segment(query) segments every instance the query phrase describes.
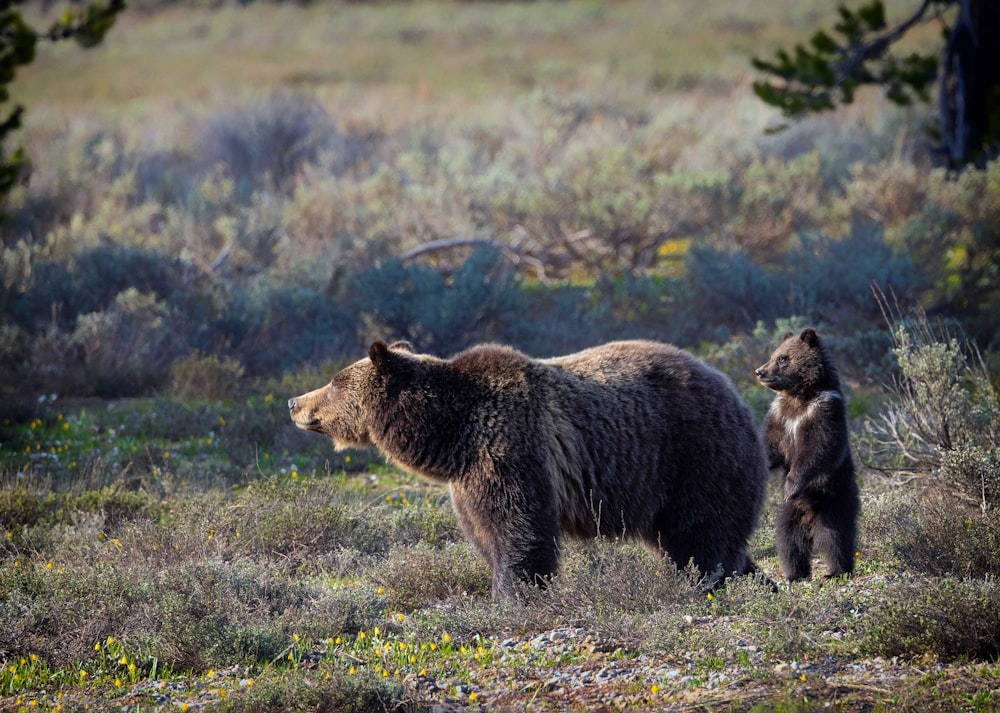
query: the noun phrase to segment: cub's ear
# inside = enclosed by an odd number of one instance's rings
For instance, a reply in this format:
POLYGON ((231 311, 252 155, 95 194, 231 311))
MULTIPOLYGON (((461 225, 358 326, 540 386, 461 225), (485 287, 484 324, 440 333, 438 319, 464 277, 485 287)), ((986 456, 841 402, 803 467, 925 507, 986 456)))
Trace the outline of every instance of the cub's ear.
POLYGON ((819 337, 813 328, 808 328, 803 330, 799 338, 810 347, 814 347, 818 345, 819 341, 819 337))
POLYGON ((783 336, 781 340, 781 341, 785 341, 795 335, 792 331, 787 331, 783 336))
POLYGON ((412 345, 409 341, 400 340, 401 341, 396 341, 389 345, 389 349, 405 351, 413 354, 414 350, 412 345))
POLYGON ((377 340, 371 344, 369 351, 369 357, 375 368, 377 373, 384 374, 388 371, 388 364, 390 356, 389 347, 383 340, 377 340))

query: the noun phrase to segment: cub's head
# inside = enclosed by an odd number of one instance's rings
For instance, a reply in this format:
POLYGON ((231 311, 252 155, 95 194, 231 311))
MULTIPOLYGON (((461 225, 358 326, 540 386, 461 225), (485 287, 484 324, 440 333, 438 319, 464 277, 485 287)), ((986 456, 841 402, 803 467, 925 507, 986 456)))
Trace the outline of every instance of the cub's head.
POLYGON ((385 413, 387 400, 391 392, 399 388, 420 364, 418 357, 412 354, 412 348, 407 342, 396 342, 390 345, 380 340, 371 345, 368 357, 352 364, 335 375, 326 386, 288 400, 291 420, 301 429, 317 432, 330 438, 338 451, 348 448, 363 448, 373 445, 372 430, 379 415, 385 413))
POLYGON ((807 396, 822 390, 838 387, 837 376, 818 334, 814 329, 807 328, 798 335, 789 332, 767 362, 755 370, 755 374, 762 385, 778 393, 785 393, 795 396, 807 396))

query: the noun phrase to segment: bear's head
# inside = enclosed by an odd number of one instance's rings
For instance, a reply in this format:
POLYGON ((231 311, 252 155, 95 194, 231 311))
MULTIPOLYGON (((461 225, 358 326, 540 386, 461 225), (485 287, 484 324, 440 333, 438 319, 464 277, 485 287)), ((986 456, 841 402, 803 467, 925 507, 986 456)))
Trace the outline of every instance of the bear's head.
POLYGON ((808 397, 823 390, 839 389, 838 377, 819 336, 814 329, 807 328, 798 335, 788 332, 782 342, 769 358, 768 362, 756 369, 754 373, 762 385, 776 392, 790 395, 799 398, 808 397))
POLYGON ((299 428, 317 432, 330 438, 338 451, 350 448, 363 448, 373 445, 373 431, 379 414, 385 414, 387 401, 393 391, 397 391, 419 370, 421 362, 412 352, 412 348, 407 342, 396 342, 390 345, 380 340, 371 345, 368 357, 358 361, 338 372, 326 386, 290 399, 288 403, 291 419, 299 428))

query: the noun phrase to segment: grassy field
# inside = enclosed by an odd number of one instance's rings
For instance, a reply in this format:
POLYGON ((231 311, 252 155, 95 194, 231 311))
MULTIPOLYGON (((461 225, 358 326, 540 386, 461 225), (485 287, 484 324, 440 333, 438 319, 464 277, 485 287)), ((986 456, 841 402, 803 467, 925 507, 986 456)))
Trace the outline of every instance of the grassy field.
POLYGON ((211 12, 183 8, 160 10, 152 17, 138 9, 126 13, 102 47, 85 55, 68 46, 45 47, 19 80, 15 94, 36 109, 36 118, 50 107, 56 110, 124 111, 143 116, 149 103, 205 103, 219 97, 235 97, 284 84, 312 87, 330 96, 373 94, 386 103, 409 102, 418 111, 450 111, 457 100, 465 112, 498 97, 511 98, 534 88, 608 91, 612 85, 634 91, 658 80, 665 89, 714 79, 730 86, 748 74, 748 53, 764 51, 818 23, 824 5, 818 2, 758 8, 745 4, 710 3, 695 14, 679 3, 583 1, 578 3, 500 4, 421 2, 392 7, 328 4, 300 7, 265 5, 249 8, 227 7, 211 12))
MULTIPOLYGON (((405 116, 490 116, 500 106, 532 91, 573 92, 612 97, 628 102, 672 102, 689 93, 728 97, 751 77, 750 55, 765 56, 831 19, 825 2, 777 3, 764 7, 749 3, 706 2, 695 12, 678 2, 582 0, 578 2, 498 3, 417 2, 393 6, 318 3, 307 7, 268 4, 248 8, 229 6, 210 11, 181 7, 148 13, 138 8, 125 13, 102 46, 85 54, 72 46, 41 47, 36 62, 22 71, 12 93, 30 107, 29 127, 85 116, 150 119, 170 125, 174 114, 204 111, 284 86, 313 91, 332 105, 356 104, 386 121, 405 116)), ((922 45, 935 37, 930 29, 907 41, 922 45)), ((889 2, 890 11, 902 13, 909 5, 889 2)))
MULTIPOLYGON (((829 3, 670 2, 649 0, 530 2, 131 7, 100 48, 43 47, 12 90, 28 107, 23 142, 34 163, 30 184, 14 190, 2 236, 0 466, 0 710, 743 710, 986 711, 1000 708, 1000 476, 996 349, 970 361, 949 332, 905 311, 886 321, 868 292, 875 281, 915 304, 954 304, 953 321, 990 347, 996 291, 962 289, 991 284, 990 242, 1000 229, 1000 162, 954 181, 929 165, 920 126, 929 109, 894 110, 872 92, 842 111, 766 136, 779 117, 752 98, 749 58, 798 41, 832 20, 829 3), (508 339, 541 355, 624 334, 676 340, 731 375, 760 417, 770 398, 750 377, 782 331, 808 319, 830 333, 847 387, 864 502, 856 577, 771 588, 750 578, 708 595, 697 576, 625 541, 566 542, 560 576, 545 593, 527 592, 528 606, 492 604, 488 569, 462 537, 445 491, 389 467, 374 453, 343 453, 289 424, 286 399, 321 384, 373 336, 413 337, 422 350, 453 351, 472 338, 508 339), (434 239, 492 237, 518 250, 517 276, 447 255, 398 266, 390 258, 434 239)), ((772 529, 778 494, 772 493, 751 551, 767 576, 778 577, 772 529)), ((935 41, 930 27, 909 42, 935 41)), ((896 17, 910 5, 887 3, 896 17)))
MULTIPOLYGON (((46 403, 33 422, 5 428, 0 518, 5 524, 0 609, 7 624, 1 633, 0 706, 14 710, 149 709, 419 710, 436 703, 450 709, 633 710, 994 710, 1000 671, 995 662, 1000 592, 992 578, 931 575, 919 565, 920 555, 941 556, 929 539, 947 537, 981 557, 995 545, 970 541, 986 532, 971 519, 948 533, 948 518, 913 529, 925 502, 868 479, 857 573, 851 581, 814 580, 772 592, 764 581, 746 580, 706 596, 693 573, 677 571, 652 554, 623 542, 566 543, 560 578, 526 606, 497 607, 489 599, 489 571, 462 539, 445 492, 354 453, 335 463, 327 444, 295 432, 285 422, 281 399, 267 395, 240 403, 184 405, 169 401, 46 403)), ((764 572, 777 576, 769 514, 751 548, 764 572)))

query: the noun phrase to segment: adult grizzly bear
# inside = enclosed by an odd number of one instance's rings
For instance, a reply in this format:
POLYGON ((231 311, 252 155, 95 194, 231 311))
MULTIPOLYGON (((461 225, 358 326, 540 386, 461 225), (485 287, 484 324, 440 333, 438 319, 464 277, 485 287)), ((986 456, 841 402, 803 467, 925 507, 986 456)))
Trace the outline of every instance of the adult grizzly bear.
POLYGON ((767 476, 764 453, 747 408, 728 378, 673 346, 644 341, 616 342, 559 358, 536 360, 503 345, 480 345, 447 359, 412 353, 408 344, 375 341, 367 357, 337 373, 329 385, 288 401, 292 419, 299 427, 329 436, 337 448, 376 446, 389 459, 412 472, 449 484, 454 508, 463 531, 493 568, 493 598, 511 598, 520 579, 541 584, 557 569, 560 534, 583 537, 627 535, 666 552, 680 567, 692 560, 706 576, 750 573, 755 569, 746 549, 763 500, 767 476))
POLYGON ((829 577, 853 573, 856 536, 856 523, 860 510, 860 500, 850 448, 845 402, 837 372, 820 338, 813 329, 806 329, 797 336, 789 332, 767 362, 754 372, 763 385, 778 393, 767 414, 764 431, 769 467, 783 469, 783 503, 776 526, 776 544, 783 574, 789 581, 807 578, 811 571, 811 551, 815 547, 826 563, 829 577))

